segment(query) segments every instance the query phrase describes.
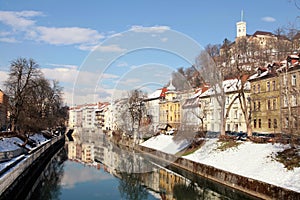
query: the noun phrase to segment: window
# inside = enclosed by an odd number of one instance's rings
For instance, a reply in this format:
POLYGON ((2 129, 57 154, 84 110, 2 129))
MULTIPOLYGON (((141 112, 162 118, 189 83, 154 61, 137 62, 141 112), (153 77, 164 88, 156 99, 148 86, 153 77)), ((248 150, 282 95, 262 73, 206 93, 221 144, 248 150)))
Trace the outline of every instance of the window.
POLYGON ((258 84, 257 87, 257 93, 260 93, 260 84, 258 84))
POLYGON ((294 123, 292 124, 294 124, 294 128, 298 128, 297 118, 295 116, 293 120, 294 123))
POLYGON ((277 108, 277 103, 276 99, 273 99, 273 110, 276 110, 277 108))
POLYGON ((272 119, 268 119, 268 128, 271 128, 272 127, 271 120, 272 119))
POLYGON ((258 109, 260 112, 261 105, 260 101, 258 101, 258 109))
POLYGON ((283 85, 286 86, 287 86, 287 80, 286 76, 283 76, 283 85))
POLYGON ((274 81, 272 81, 272 86, 274 92, 276 89, 276 82, 274 81))
POLYGON ((268 81, 266 86, 267 88, 268 93, 270 90, 270 82, 268 81))
POLYGON ((234 118, 237 119, 238 117, 238 111, 236 110, 234 110, 234 118))
POLYGON ((289 126, 289 120, 287 116, 285 119, 285 128, 288 128, 289 126))
POLYGON ((287 97, 285 94, 283 97, 283 106, 286 107, 287 107, 288 104, 287 97))
POLYGON ((293 74, 292 77, 292 86, 296 86, 296 74, 293 74))
POLYGON ((267 102, 267 110, 271 110, 271 101, 270 98, 267 102))
POLYGON ((258 122, 258 128, 259 128, 263 127, 261 125, 261 119, 259 119, 258 122))
POLYGON ((278 126, 277 123, 277 119, 274 119, 274 123, 273 124, 275 130, 278 126))
POLYGON ((257 102, 253 102, 253 110, 256 111, 257 110, 256 103, 257 102))
POLYGON ((257 86, 253 85, 253 93, 256 93, 256 87, 257 86))
POLYGON ((227 124, 227 131, 230 131, 230 124, 227 124))
POLYGON ((296 95, 292 95, 291 98, 292 103, 291 101, 292 105, 293 106, 297 106, 297 99, 296 95))
POLYGON ((253 120, 254 123, 253 124, 255 129, 257 127, 257 123, 256 119, 253 120))

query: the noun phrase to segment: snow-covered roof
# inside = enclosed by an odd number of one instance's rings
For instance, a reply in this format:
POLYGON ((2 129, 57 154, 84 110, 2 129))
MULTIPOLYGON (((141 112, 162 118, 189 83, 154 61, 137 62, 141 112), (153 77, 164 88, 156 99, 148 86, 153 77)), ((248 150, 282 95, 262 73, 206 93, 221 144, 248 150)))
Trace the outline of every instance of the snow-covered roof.
POLYGON ((291 54, 293 55, 289 55, 289 57, 295 59, 299 59, 299 56, 297 55, 291 54))
POLYGON ((263 77, 267 75, 268 75, 268 73, 270 72, 266 71, 261 73, 259 74, 260 73, 253 74, 255 75, 250 76, 249 80, 252 80, 263 77))
POLYGON ((159 98, 162 92, 162 89, 159 89, 150 94, 148 96, 149 99, 159 98))
MULTIPOLYGON (((223 81, 222 86, 224 89, 224 91, 225 93, 234 92, 241 88, 241 80, 237 79, 228 79, 223 81)), ((211 95, 219 94, 221 92, 221 88, 217 85, 216 87, 212 87, 210 88, 206 91, 201 94, 200 97, 213 96, 211 95)), ((250 90, 250 84, 247 80, 247 82, 245 82, 244 87, 245 90, 250 90)))

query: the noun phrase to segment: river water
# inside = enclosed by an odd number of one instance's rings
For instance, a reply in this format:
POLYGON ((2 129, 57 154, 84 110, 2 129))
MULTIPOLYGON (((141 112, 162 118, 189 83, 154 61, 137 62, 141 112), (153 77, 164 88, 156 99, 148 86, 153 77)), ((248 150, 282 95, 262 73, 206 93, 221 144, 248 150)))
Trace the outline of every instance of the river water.
POLYGON ((132 199, 136 200, 145 199, 227 199, 256 199, 256 198, 192 174, 186 171, 151 161, 144 156, 130 150, 123 149, 106 140, 105 136, 92 134, 81 134, 80 136, 76 136, 73 141, 66 142, 65 147, 58 152, 52 159, 39 177, 29 193, 23 194, 29 199, 35 199, 52 200, 56 199, 67 200, 82 199, 86 200, 103 199, 132 199))

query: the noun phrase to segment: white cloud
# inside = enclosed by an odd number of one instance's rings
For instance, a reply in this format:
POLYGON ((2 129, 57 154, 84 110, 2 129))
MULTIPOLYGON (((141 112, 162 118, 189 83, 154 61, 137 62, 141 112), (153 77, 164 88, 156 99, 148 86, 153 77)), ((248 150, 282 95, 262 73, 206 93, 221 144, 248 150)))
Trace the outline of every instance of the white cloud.
POLYGON ((60 184, 61 184, 63 188, 68 188, 68 189, 72 188, 77 184, 82 183, 95 181, 106 180, 112 179, 113 178, 109 175, 104 173, 97 173, 96 170, 94 171, 87 168, 79 168, 73 167, 75 168, 68 168, 64 174, 64 176, 63 176, 60 184), (73 175, 76 174, 76 176, 73 175))
POLYGON ((268 16, 261 18, 262 21, 267 22, 274 22, 277 20, 275 18, 268 16))
POLYGON ((16 35, 25 35, 25 39, 48 43, 54 45, 80 45, 78 49, 87 50, 91 50, 83 47, 85 46, 94 46, 99 43, 100 39, 105 37, 97 31, 92 29, 87 28, 75 27, 56 27, 36 26, 36 21, 31 18, 44 15, 42 12, 32 11, 23 11, 19 12, 7 11, 0 11, 0 22, 9 26, 12 28, 12 31, 0 32, 0 36, 7 38, 0 41, 5 42, 17 42, 12 39, 14 37, 7 37, 8 34, 15 36, 16 35))
POLYGON ((102 74, 101 78, 104 79, 115 79, 120 77, 117 75, 105 73, 103 74, 102 74))
POLYGON ((164 37, 165 38, 161 38, 162 43, 163 42, 167 42, 168 40, 168 38, 164 37))
POLYGON ((130 31, 138 32, 151 33, 162 33, 168 30, 170 30, 170 27, 168 26, 157 26, 147 27, 135 25, 134 27, 133 25, 130 29, 130 31))
POLYGON ((122 80, 117 84, 121 85, 119 84, 123 85, 128 86, 137 85, 135 84, 140 83, 143 81, 141 79, 135 78, 129 78, 127 79, 122 80))
POLYGON ((126 62, 118 62, 116 66, 119 67, 127 67, 128 65, 128 63, 126 62))
POLYGON ((1 37, 5 37, 11 35, 11 33, 7 31, 0 31, 0 35, 1 37))
POLYGON ((20 42, 15 39, 16 38, 11 38, 5 37, 7 38, 0 38, 0 42, 13 43, 17 43, 20 42))
POLYGON ((1 86, 0 90, 1 88, 3 91, 4 87, 3 89, 4 85, 3 86, 5 79, 6 81, 8 77, 8 73, 5 71, 0 71, 0 81, 1 79, 0 84, 0 88, 1 86))
POLYGON ((38 39, 39 40, 46 42, 50 44, 59 45, 65 45, 78 44, 87 43, 94 44, 104 37, 95 30, 85 28, 73 27, 55 28, 57 27, 44 27, 40 26, 36 28, 39 34, 38 39))
POLYGON ((41 12, 33 11, 23 11, 19 12, 7 11, 0 11, 0 21, 5 24, 10 26, 14 29, 23 29, 29 26, 33 26, 35 23, 35 21, 27 18, 39 16, 43 15, 42 14, 41 12))
POLYGON ((115 44, 111 45, 104 46, 100 45, 95 49, 96 51, 105 52, 123 52, 127 50, 125 49, 124 49, 119 46, 115 44))
POLYGON ((119 46, 114 44, 115 45, 109 45, 105 46, 99 45, 81 44, 83 45, 79 45, 78 48, 85 51, 97 51, 109 53, 118 53, 126 51, 127 50, 120 47, 119 46))
POLYGON ((77 69, 79 67, 77 65, 63 64, 59 64, 49 63, 45 65, 57 67, 61 67, 73 69, 77 69))
POLYGON ((59 67, 55 68, 41 68, 41 69, 44 74, 46 78, 54 80, 58 80, 59 82, 68 83, 74 83, 76 79, 78 72, 76 69, 68 68, 59 67))

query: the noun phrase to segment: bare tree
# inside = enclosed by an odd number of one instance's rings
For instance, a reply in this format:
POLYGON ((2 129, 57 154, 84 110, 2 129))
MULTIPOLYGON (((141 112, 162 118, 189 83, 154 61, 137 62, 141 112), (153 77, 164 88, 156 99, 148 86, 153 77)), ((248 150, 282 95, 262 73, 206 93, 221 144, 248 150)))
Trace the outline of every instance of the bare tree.
POLYGON ((36 62, 32 59, 27 60, 24 58, 20 58, 11 62, 10 71, 8 79, 4 82, 6 94, 10 97, 10 109, 11 129, 15 132, 16 126, 20 125, 19 122, 21 114, 24 113, 25 106, 24 105, 26 101, 29 97, 28 91, 34 86, 34 81, 41 76, 41 72, 36 62))
POLYGON ((62 89, 57 81, 53 81, 52 85, 43 75, 38 66, 32 59, 27 60, 23 58, 19 58, 11 63, 11 67, 9 77, 5 82, 6 93, 7 93, 9 97, 10 115, 12 131, 20 131, 23 133, 35 132, 43 129, 55 127, 59 125, 63 125, 67 115, 66 109, 62 109, 62 103, 61 99, 62 93, 62 89))
POLYGON ((205 51, 205 50, 199 53, 201 54, 197 57, 196 61, 196 65, 201 72, 201 74, 206 83, 208 83, 211 87, 212 92, 211 98, 216 100, 219 107, 220 115, 220 124, 221 122, 220 129, 221 135, 225 135, 225 127, 226 123, 225 112, 225 100, 226 100, 224 88, 223 89, 224 73, 226 69, 226 68, 222 67, 222 65, 216 63, 214 59, 205 51))
POLYGON ((135 143, 137 138, 141 137, 140 129, 143 125, 143 120, 145 119, 146 115, 146 110, 144 100, 144 95, 145 95, 142 91, 138 90, 133 90, 128 92, 128 98, 124 99, 123 100, 123 101, 119 103, 119 110, 117 118, 117 121, 121 121, 119 123, 119 127, 124 133, 128 135, 133 136, 135 143))

